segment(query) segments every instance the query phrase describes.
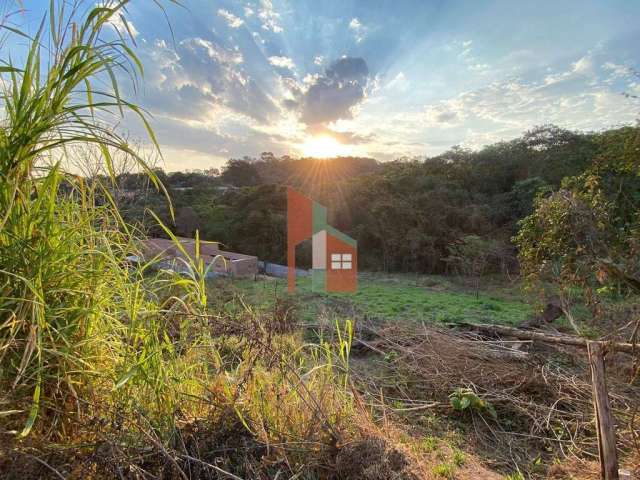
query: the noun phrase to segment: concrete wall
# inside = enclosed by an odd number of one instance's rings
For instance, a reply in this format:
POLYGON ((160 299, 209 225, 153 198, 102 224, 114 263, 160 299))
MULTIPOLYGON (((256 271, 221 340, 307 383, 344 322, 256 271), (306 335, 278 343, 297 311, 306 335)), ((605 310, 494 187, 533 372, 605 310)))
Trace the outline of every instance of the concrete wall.
MULTIPOLYGON (((268 262, 258 261, 258 266, 259 270, 267 275, 279 278, 287 278, 288 270, 288 266, 268 262)), ((295 269, 296 277, 305 277, 310 275, 310 271, 302 269, 297 268, 295 269)))
MULTIPOLYGON (((254 256, 219 250, 219 243, 203 241, 200 244, 200 254, 202 259, 209 268, 207 277, 230 275, 235 276, 250 276, 258 273, 258 259, 254 256)), ((159 264, 159 268, 166 268, 181 272, 187 272, 188 268, 180 258, 185 257, 170 239, 150 238, 144 242, 143 247, 147 256, 159 256, 163 258, 159 264)), ((195 240, 186 238, 177 237, 189 257, 195 257, 195 240)))
POLYGON ((231 260, 230 267, 231 273, 235 276, 248 276, 257 274, 258 270, 258 261, 256 257, 251 257, 251 258, 231 260))

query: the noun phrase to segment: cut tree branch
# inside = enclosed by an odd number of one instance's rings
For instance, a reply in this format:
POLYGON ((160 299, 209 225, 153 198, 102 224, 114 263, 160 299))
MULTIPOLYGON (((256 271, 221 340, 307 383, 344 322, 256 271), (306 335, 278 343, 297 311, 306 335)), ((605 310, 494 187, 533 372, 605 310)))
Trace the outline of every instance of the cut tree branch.
MULTIPOLYGON (((530 331, 499 325, 482 324, 458 323, 454 326, 464 326, 470 329, 487 333, 500 334, 520 339, 533 340, 537 340, 548 343, 573 346, 581 347, 586 349, 588 340, 577 337, 561 335, 556 335, 535 331, 530 331)), ((601 342, 614 350, 631 354, 638 354, 640 350, 635 344, 609 341, 601 342)))

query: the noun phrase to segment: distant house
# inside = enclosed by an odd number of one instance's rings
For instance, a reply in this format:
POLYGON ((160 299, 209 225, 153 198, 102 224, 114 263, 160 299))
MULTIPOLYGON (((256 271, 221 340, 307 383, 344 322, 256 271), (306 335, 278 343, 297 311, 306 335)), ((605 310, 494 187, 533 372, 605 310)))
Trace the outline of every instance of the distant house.
MULTIPOLYGON (((200 241, 200 257, 204 262, 206 267, 210 266, 209 271, 214 275, 244 276, 253 275, 258 272, 258 257, 228 251, 220 250, 218 242, 200 241)), ((173 240, 160 238, 149 238, 143 242, 142 252, 145 259, 159 258, 159 267, 178 271, 187 271, 188 268, 184 254, 173 240)), ((189 257, 194 258, 196 253, 196 246, 195 239, 182 237, 176 237, 184 251, 189 257)))

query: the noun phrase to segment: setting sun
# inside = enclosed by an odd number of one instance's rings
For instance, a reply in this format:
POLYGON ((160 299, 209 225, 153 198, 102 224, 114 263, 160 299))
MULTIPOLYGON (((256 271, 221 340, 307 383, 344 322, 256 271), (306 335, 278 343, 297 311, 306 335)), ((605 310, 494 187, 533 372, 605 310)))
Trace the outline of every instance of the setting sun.
POLYGON ((328 135, 324 135, 316 137, 312 137, 299 147, 303 155, 308 157, 327 158, 350 155, 351 149, 349 146, 342 144, 332 137, 328 135))

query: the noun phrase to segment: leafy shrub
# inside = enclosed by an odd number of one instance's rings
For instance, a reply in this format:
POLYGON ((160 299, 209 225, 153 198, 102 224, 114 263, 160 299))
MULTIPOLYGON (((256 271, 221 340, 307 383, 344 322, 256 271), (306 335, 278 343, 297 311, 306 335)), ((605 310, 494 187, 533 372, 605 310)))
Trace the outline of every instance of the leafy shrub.
POLYGON ((494 420, 497 419, 497 414, 493 406, 488 401, 481 399, 472 389, 459 387, 449 395, 450 403, 453 408, 458 411, 463 412, 467 411, 479 413, 488 413, 494 420))

